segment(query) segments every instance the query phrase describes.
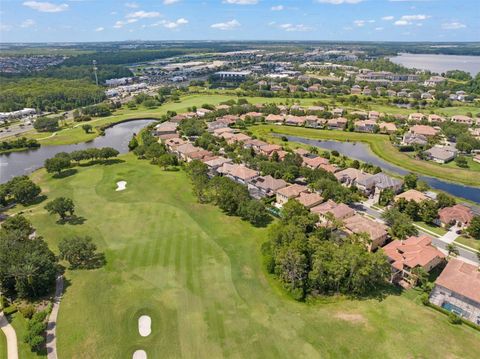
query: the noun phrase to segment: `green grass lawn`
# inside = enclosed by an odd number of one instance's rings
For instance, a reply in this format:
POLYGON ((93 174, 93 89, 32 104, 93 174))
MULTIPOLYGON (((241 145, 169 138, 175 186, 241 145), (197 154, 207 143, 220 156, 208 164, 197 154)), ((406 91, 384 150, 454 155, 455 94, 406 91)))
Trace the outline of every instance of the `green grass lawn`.
POLYGON ((480 240, 476 240, 471 237, 463 236, 459 236, 455 241, 462 244, 463 244, 478 251, 480 251, 480 240))
POLYGON ((3 332, 4 331, 0 331, 0 359, 7 359, 7 347, 6 338, 3 332))
MULTIPOLYGON (((468 168, 470 170, 479 172, 480 170, 480 163, 473 161, 473 157, 469 156, 465 156, 467 160, 468 168)), ((446 164, 442 165, 444 166, 456 169, 463 169, 457 165, 455 161, 451 161, 446 164)))
POLYGON ((32 177, 40 183, 49 200, 59 196, 69 196, 75 201, 78 215, 87 219, 82 225, 60 225, 43 209, 44 203, 24 211, 54 251, 60 239, 74 235, 90 235, 106 254, 107 265, 99 270, 67 271, 66 276, 69 283, 61 305, 57 330, 59 355, 64 358, 131 358, 132 352, 138 349, 146 350, 149 358, 218 358, 222 357, 249 358, 474 358, 480 350, 480 334, 467 326, 452 326, 444 315, 421 305, 414 295, 391 295, 382 300, 370 299, 365 300, 329 299, 308 304, 296 302, 289 298, 273 279, 266 275, 261 263, 260 246, 266 237, 267 229, 257 229, 237 218, 226 216, 214 207, 197 203, 191 192, 191 185, 183 172, 163 172, 159 168, 126 154, 124 163, 107 166, 81 167, 76 175, 56 180, 42 170, 35 173, 32 177), (137 319, 142 313, 152 316, 152 334, 145 339, 137 333, 137 319), (115 192, 115 183, 120 180, 127 180, 127 191, 115 192))
POLYGON ((442 236, 448 232, 444 229, 444 228, 427 224, 428 223, 417 221, 419 222, 414 222, 415 224, 432 232, 438 234, 436 235, 442 236))
POLYGON ((480 186, 480 178, 473 175, 471 170, 467 169, 453 168, 444 166, 431 162, 414 159, 396 149, 389 140, 387 135, 350 132, 335 130, 323 130, 300 127, 271 125, 250 126, 250 130, 258 137, 262 137, 271 140, 273 133, 283 134, 321 140, 335 140, 342 141, 363 142, 367 143, 375 154, 386 161, 410 171, 442 179, 448 181, 456 182, 468 185, 480 186))

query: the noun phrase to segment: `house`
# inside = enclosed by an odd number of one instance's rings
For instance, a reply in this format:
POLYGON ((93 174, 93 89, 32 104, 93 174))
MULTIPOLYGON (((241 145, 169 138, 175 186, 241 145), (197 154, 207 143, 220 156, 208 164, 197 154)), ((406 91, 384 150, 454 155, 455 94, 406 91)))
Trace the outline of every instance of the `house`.
POLYGON ((433 99, 433 95, 432 94, 428 92, 425 92, 421 94, 421 99, 433 99))
POLYGON ((394 197, 394 201, 397 201, 403 198, 404 199, 408 202, 413 201, 417 203, 420 203, 428 199, 428 198, 424 193, 414 189, 410 189, 394 197))
POLYGON ((242 133, 237 133, 239 134, 234 134, 231 137, 227 138, 227 143, 229 144, 233 144, 238 142, 243 143, 249 140, 251 140, 251 137, 242 133))
POLYGON ((372 133, 375 131, 377 124, 375 120, 369 120, 371 119, 367 120, 362 120, 356 121, 354 122, 355 130, 355 131, 362 132, 368 132, 372 133))
POLYGON ((344 112, 344 109, 340 108, 336 108, 332 110, 332 113, 334 117, 339 117, 343 116, 344 112))
POLYGON ((424 119, 425 119, 425 115, 421 113, 413 113, 409 115, 408 118, 409 121, 419 122, 424 119))
POLYGON ((196 152, 191 152, 185 155, 187 163, 188 162, 195 160, 206 161, 214 158, 215 157, 212 152, 209 151, 201 148, 198 148, 196 152))
POLYGON ((218 110, 229 110, 230 108, 230 106, 225 104, 222 104, 215 106, 215 109, 218 110))
POLYGON ((391 97, 395 97, 397 96, 397 92, 393 90, 387 90, 386 92, 387 96, 391 97))
POLYGON ((178 124, 173 122, 167 121, 166 121, 155 126, 155 127, 154 131, 156 136, 158 136, 166 134, 175 134, 177 130, 178 126, 178 124))
POLYGON ((430 160, 432 160, 435 162, 443 164, 448 162, 452 160, 456 157, 457 153, 457 150, 452 147, 446 146, 443 147, 439 146, 435 146, 424 152, 430 160))
POLYGON ((439 132, 438 130, 430 126, 422 125, 415 125, 410 128, 410 132, 416 135, 422 135, 428 138, 436 136, 439 132))
POLYGON ((281 115, 270 114, 266 116, 265 121, 265 122, 270 123, 279 123, 279 124, 283 123, 284 119, 284 117, 285 116, 281 115))
POLYGON ((321 112, 325 111, 325 108, 322 106, 309 106, 307 109, 308 112, 313 113, 317 112, 321 112))
POLYGON ((480 326, 480 272, 477 266, 469 264, 457 259, 451 259, 435 282, 435 286, 430 296, 431 303, 456 314, 480 326))
POLYGON ((306 120, 304 116, 298 116, 288 115, 285 120, 285 124, 295 126, 302 126, 304 125, 306 120))
POLYGON ((267 176, 260 176, 253 179, 248 183, 248 188, 250 193, 253 197, 258 199, 260 198, 273 196, 280 189, 284 188, 288 186, 287 182, 281 179, 276 179, 269 175, 267 176))
POLYGON ((377 194, 381 193, 384 189, 391 189, 395 193, 399 192, 403 184, 401 180, 389 176, 382 172, 381 172, 374 175, 357 180, 357 186, 359 190, 366 194, 377 194))
POLYGON ((350 90, 350 92, 352 95, 355 94, 357 95, 362 93, 362 88, 358 85, 354 85, 350 90))
POLYGON ((295 184, 279 189, 276 194, 276 202, 279 207, 283 206, 288 200, 293 199, 297 197, 302 193, 304 192, 308 192, 308 187, 303 185, 295 184))
POLYGON ((349 121, 345 118, 341 117, 338 118, 330 119, 327 121, 327 125, 329 129, 344 129, 346 126, 348 122, 349 121))
POLYGON ((282 150, 282 148, 280 145, 272 144, 267 144, 265 145, 260 147, 260 153, 266 155, 266 156, 270 156, 274 154, 272 153, 282 150))
POLYGON ((480 163, 480 154, 478 154, 474 156, 473 159, 474 162, 480 163))
POLYGON ((260 152, 261 147, 268 145, 268 143, 257 139, 252 139, 244 142, 244 147, 247 148, 254 148, 252 149, 256 152, 260 152))
POLYGON ((434 87, 441 83, 442 83, 447 80, 444 77, 440 76, 431 76, 429 79, 424 82, 424 85, 430 87, 434 87))
POLYGON ((202 150, 201 148, 197 147, 192 144, 188 142, 188 143, 183 144, 176 147, 173 152, 181 159, 185 161, 189 161, 189 154, 202 150))
POLYGON ((474 122, 472 118, 464 115, 455 115, 451 117, 451 120, 454 122, 463 124, 472 125, 474 122))
POLYGON ((302 192, 295 199, 296 200, 307 208, 309 209, 313 207, 318 205, 323 202, 323 197, 317 193, 313 192, 314 193, 306 192, 302 192))
POLYGON ((388 234, 387 231, 387 226, 379 222, 377 222, 359 214, 356 214, 352 216, 347 218, 343 221, 344 227, 346 232, 350 234, 360 234, 364 233, 368 235, 370 239, 365 245, 369 251, 373 251, 384 244, 387 239, 388 234))
POLYGON ((369 111, 368 115, 368 119, 370 120, 377 121, 380 117, 380 113, 377 111, 369 111))
POLYGON ((313 115, 307 115, 309 116, 305 116, 305 127, 315 128, 320 127, 322 126, 322 122, 320 122, 318 117, 313 115))
POLYGON ((214 129, 213 131, 213 135, 217 137, 222 137, 227 139, 231 137, 235 131, 235 130, 229 127, 221 127, 217 129, 214 129), (229 136, 227 136, 227 138, 223 136, 225 134, 229 134, 229 136))
POLYGON ((458 227, 467 227, 472 219, 473 219, 474 215, 471 209, 461 204, 457 204, 451 207, 446 207, 439 210, 438 213, 439 216, 437 220, 439 224, 443 227, 448 228, 455 225, 458 227))
POLYGON ((428 144, 428 140, 426 136, 417 134, 413 134, 413 133, 408 132, 404 134, 402 141, 402 145, 405 145, 410 146, 415 145, 424 146, 428 144))
POLYGON ((323 223, 328 222, 329 219, 327 213, 331 214, 337 221, 342 221, 347 218, 352 217, 357 212, 350 207, 345 204, 341 203, 339 204, 334 201, 329 199, 329 200, 310 209, 311 212, 319 215, 320 221, 323 223))
POLYGON ((435 114, 431 114, 429 115, 428 116, 428 122, 431 123, 439 123, 444 122, 447 120, 443 117, 435 114))
POLYGON ((356 184, 358 180, 361 180, 374 176, 372 175, 364 172, 358 169, 352 168, 347 168, 338 172, 334 174, 338 181, 348 187, 349 187, 356 184))
POLYGON ((163 142, 168 150, 171 152, 174 152, 177 147, 186 143, 188 142, 186 141, 181 138, 175 137, 177 138, 172 138, 164 140, 163 142))
POLYGON ((233 160, 223 157, 219 156, 208 160, 208 161, 203 162, 207 165, 209 172, 209 174, 213 176, 214 175, 216 174, 218 168, 222 167, 225 163, 231 163, 232 161, 233 160))
POLYGON ((217 171, 218 173, 230 178, 235 181, 242 184, 246 184, 250 181, 257 177, 259 174, 258 172, 249 168, 242 164, 237 164, 225 163, 220 167, 219 167, 217 171))
POLYGON ((207 131, 209 132, 213 132, 218 129, 227 128, 228 128, 228 125, 222 121, 220 120, 215 120, 217 121, 208 122, 207 125, 207 131))
POLYGON ((303 157, 303 161, 302 165, 311 169, 316 169, 320 167, 322 165, 327 165, 329 164, 329 160, 319 156, 317 156, 308 155, 303 157))
POLYGON ((255 120, 259 120, 262 116, 263 118, 263 114, 259 112, 250 112, 246 113, 239 117, 243 120, 245 120, 248 116, 251 119, 255 120))
POLYGON ((421 268, 428 273, 440 264, 445 260, 445 255, 432 245, 432 238, 423 234, 421 237, 412 236, 404 240, 396 240, 389 243, 382 248, 392 268, 391 282, 396 283, 406 281, 410 285, 415 285, 416 279, 414 269, 421 268))
POLYGON ((397 130, 395 123, 386 122, 383 122, 379 123, 379 128, 381 133, 385 133, 390 134, 395 133, 397 130))

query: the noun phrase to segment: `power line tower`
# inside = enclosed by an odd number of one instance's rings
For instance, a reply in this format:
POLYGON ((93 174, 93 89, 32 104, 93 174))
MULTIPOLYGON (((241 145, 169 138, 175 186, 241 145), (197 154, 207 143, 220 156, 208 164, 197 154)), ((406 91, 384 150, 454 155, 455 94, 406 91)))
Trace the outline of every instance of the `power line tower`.
POLYGON ((93 69, 95 77, 96 83, 97 87, 98 86, 98 82, 97 69, 98 69, 96 65, 96 60, 93 60, 93 69))

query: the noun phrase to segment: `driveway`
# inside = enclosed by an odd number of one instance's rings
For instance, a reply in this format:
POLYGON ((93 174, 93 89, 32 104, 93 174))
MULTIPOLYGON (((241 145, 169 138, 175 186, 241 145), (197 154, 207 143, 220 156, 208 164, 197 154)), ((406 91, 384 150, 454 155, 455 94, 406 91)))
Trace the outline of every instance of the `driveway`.
POLYGON ((0 311, 0 327, 6 337, 7 341, 7 359, 18 359, 18 353, 17 338, 15 330, 7 320, 3 312, 4 311, 0 311))

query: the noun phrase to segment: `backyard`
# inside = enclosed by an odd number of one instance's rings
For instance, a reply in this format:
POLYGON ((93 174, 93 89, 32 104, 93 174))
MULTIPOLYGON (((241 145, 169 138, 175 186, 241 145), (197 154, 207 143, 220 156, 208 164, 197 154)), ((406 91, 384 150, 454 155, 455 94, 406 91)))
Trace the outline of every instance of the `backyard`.
MULTIPOLYGON (((353 300, 342 298, 328 298, 307 303, 294 302, 264 271, 259 250, 268 230, 255 228, 237 218, 226 216, 214 207, 197 203, 191 191, 191 186, 183 171, 166 172, 129 154, 121 157, 123 163, 78 168, 78 173, 62 179, 54 179, 42 169, 31 176, 40 184, 49 200, 61 196, 71 197, 75 202, 77 215, 87 219, 82 225, 60 224, 42 208, 45 203, 23 210, 33 222, 38 234, 44 237, 55 252, 61 238, 77 235, 89 235, 106 255, 108 265, 98 270, 66 271, 68 284, 60 309, 57 331, 60 358, 130 358, 135 350, 144 348, 149 358, 205 357, 266 358, 321 357, 344 358, 406 358, 423 357, 474 358, 480 350, 480 333, 466 326, 456 326, 449 323, 446 316, 422 305, 416 293, 394 293, 382 299, 353 300), (145 314, 152 318, 152 334, 144 339, 138 334, 137 323, 138 317, 145 314), (116 181, 127 181, 127 190, 115 192, 116 181)), ((4 342, 0 340, 4 354, 4 342)))

